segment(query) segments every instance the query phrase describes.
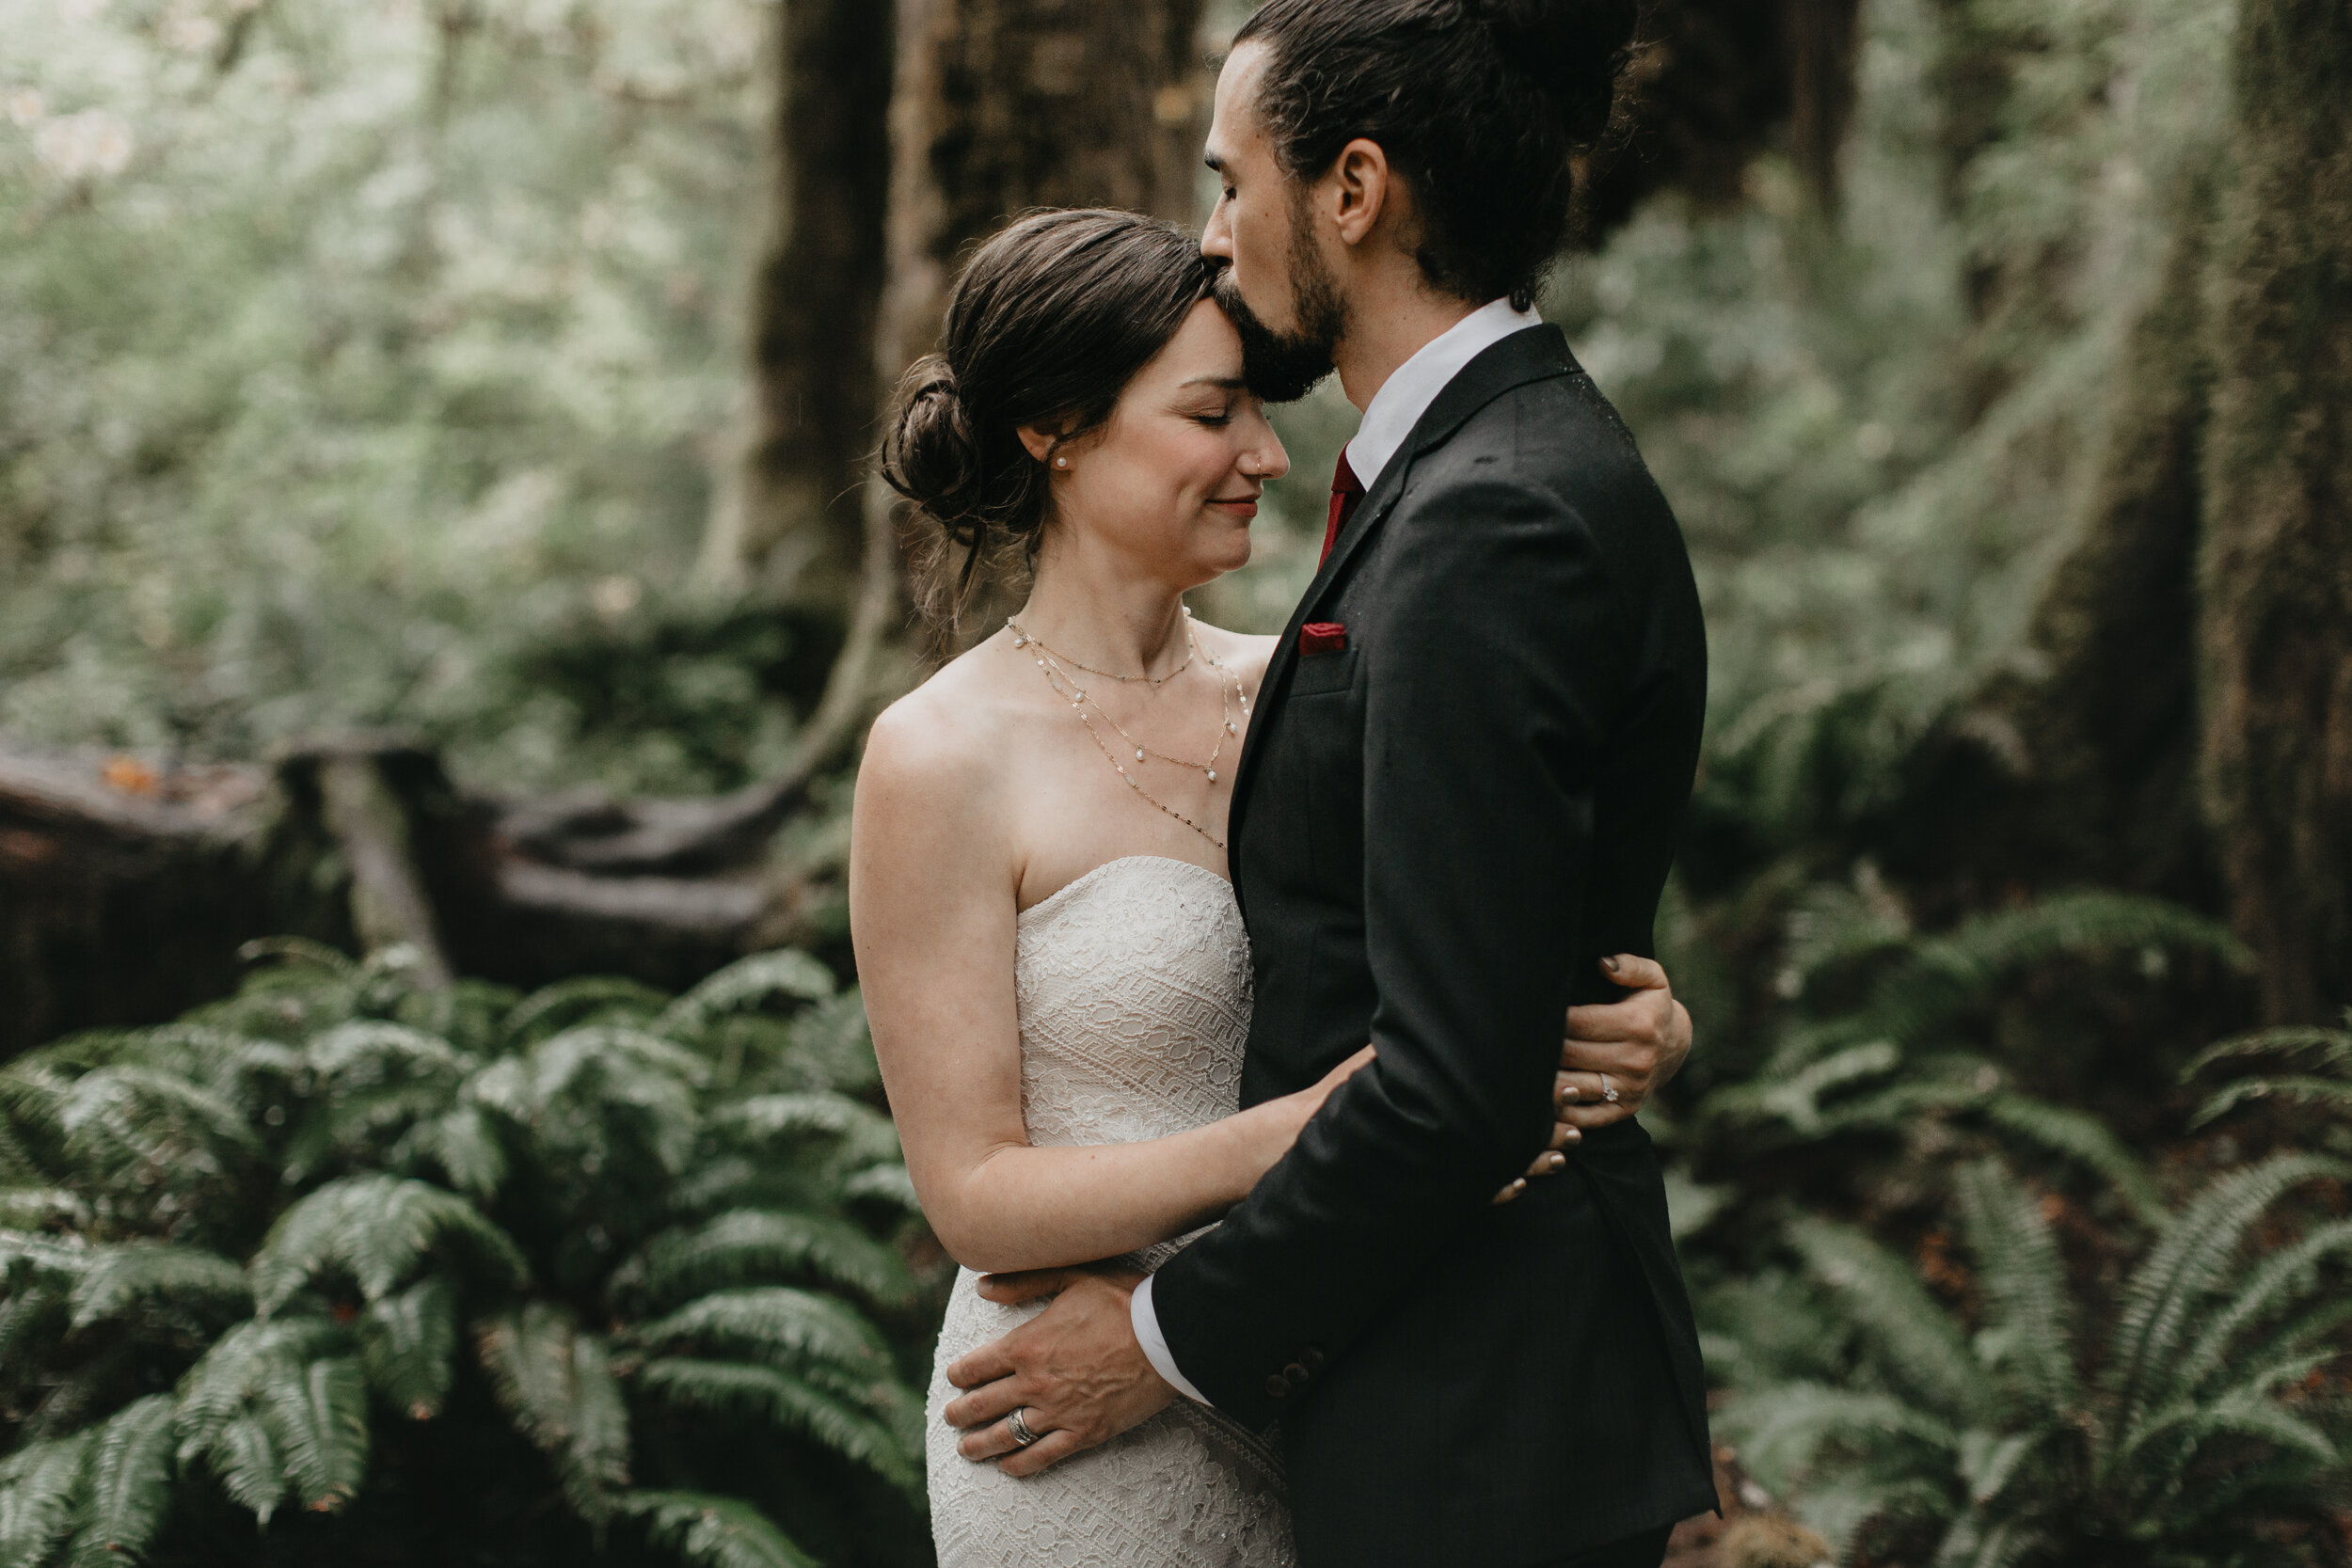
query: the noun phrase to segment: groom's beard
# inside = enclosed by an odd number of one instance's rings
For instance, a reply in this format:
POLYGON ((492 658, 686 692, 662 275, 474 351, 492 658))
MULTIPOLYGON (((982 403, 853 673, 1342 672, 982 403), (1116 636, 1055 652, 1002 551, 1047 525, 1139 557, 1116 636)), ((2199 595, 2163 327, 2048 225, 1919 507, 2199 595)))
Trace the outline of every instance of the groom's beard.
POLYGON ((1251 310, 1228 268, 1220 270, 1214 284, 1215 298, 1239 332, 1245 351, 1245 377, 1252 392, 1269 404, 1299 400, 1334 371, 1335 352, 1344 334, 1347 310, 1335 284, 1300 226, 1294 229, 1288 267, 1298 327, 1286 334, 1271 328, 1251 310))

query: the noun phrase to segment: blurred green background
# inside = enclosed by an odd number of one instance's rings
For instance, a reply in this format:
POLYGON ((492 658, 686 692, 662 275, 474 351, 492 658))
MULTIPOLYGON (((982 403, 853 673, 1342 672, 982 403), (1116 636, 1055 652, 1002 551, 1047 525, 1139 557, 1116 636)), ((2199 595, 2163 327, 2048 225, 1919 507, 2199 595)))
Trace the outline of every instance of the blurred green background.
MULTIPOLYGON (((910 626, 898 516, 867 472, 887 385, 930 342, 957 258, 1024 207, 1107 202, 1198 221, 1210 59, 1248 8, 1232 0, 0 0, 0 1561, 909 1563, 926 1556, 914 1425, 945 1265, 913 1209, 858 1015, 840 882, 863 724, 954 643, 910 626)), ((2315 1565, 2352 1561, 2352 12, 2334 0, 1657 0, 1545 308, 1632 428, 1687 531, 1714 650, 1708 756, 1660 941, 1700 1048, 1649 1123, 1673 1154, 1676 1221, 1708 1341, 1727 1516, 1685 1528, 1674 1561, 1728 1568, 2315 1565)), ((1277 416, 1296 468, 1262 515, 1254 564, 1195 596, 1208 619, 1276 630, 1311 572, 1329 464, 1355 420, 1331 386, 1277 416)))

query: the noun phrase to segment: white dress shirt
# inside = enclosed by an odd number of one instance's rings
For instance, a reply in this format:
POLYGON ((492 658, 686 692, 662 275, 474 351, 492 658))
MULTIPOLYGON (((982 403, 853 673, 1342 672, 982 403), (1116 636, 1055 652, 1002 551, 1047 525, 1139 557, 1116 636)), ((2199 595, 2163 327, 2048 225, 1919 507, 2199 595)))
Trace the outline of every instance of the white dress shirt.
MULTIPOLYGON (((1365 410, 1359 430, 1345 451, 1349 465, 1366 490, 1372 489, 1401 450, 1421 419, 1448 385, 1479 355, 1508 337, 1543 323, 1538 312, 1518 310, 1507 298, 1499 298, 1476 309, 1417 351, 1387 379, 1365 410)), ((1178 1369, 1158 1323, 1152 1298, 1153 1278, 1147 1276, 1131 1297, 1131 1321, 1137 1341, 1154 1370, 1179 1392, 1200 1403, 1210 1402, 1178 1369)))

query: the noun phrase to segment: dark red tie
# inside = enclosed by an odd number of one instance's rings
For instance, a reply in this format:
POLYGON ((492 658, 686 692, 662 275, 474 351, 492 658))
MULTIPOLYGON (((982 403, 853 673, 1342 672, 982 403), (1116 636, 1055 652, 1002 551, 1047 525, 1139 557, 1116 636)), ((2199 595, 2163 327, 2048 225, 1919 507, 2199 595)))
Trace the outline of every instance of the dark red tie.
POLYGON ((1327 562, 1343 531, 1366 493, 1365 488, 1353 469, 1343 450, 1338 460, 1334 475, 1326 537, 1321 561, 1327 562))

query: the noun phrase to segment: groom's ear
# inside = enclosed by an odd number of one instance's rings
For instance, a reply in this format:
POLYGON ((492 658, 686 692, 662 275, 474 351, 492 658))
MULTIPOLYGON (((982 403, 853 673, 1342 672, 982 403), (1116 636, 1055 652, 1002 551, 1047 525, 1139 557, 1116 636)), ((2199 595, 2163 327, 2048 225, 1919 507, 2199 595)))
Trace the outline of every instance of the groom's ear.
POLYGON ((1384 150, 1376 141, 1359 136, 1340 150, 1324 181, 1323 199, 1317 203, 1335 226, 1339 237, 1351 247, 1360 246, 1382 227, 1384 219, 1393 220, 1402 213, 1402 192, 1384 150))

